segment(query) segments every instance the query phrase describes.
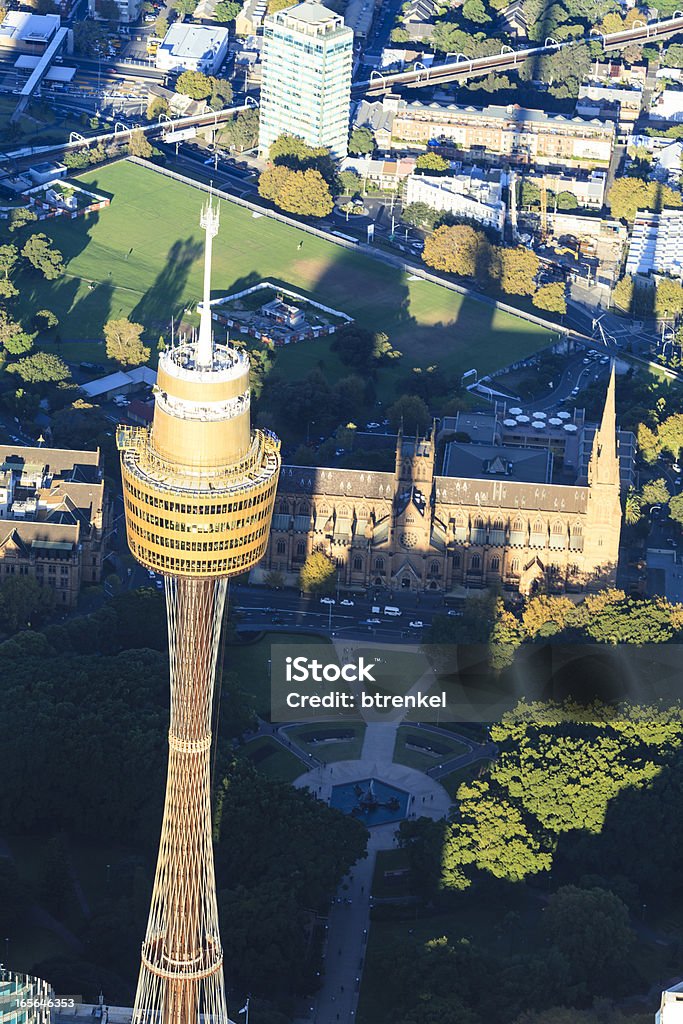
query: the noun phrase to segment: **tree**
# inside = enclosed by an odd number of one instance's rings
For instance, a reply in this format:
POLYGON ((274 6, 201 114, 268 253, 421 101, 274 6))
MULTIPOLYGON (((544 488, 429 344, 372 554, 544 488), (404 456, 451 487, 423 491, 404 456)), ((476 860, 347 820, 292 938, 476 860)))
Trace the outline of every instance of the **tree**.
POLYGON ((513 248, 494 247, 491 268, 491 276, 505 294, 526 295, 533 295, 536 288, 535 280, 540 263, 538 258, 532 250, 521 246, 513 248))
POLYGON ((319 171, 312 169, 304 171, 290 171, 277 198, 274 200, 281 209, 305 217, 312 217, 319 218, 328 215, 332 210, 334 205, 329 186, 319 171))
POLYGON ((440 174, 446 173, 450 166, 449 162, 442 156, 434 152, 428 152, 418 156, 416 162, 416 169, 422 171, 440 174))
POLYGON ((667 48, 664 57, 666 67, 681 69, 683 69, 683 44, 677 43, 672 43, 667 48))
POLYGON ((34 210, 22 207, 11 211, 9 216, 8 227, 11 233, 21 229, 27 225, 37 220, 37 215, 34 210))
POLYGON ((51 425, 53 440, 57 446, 71 448, 78 450, 90 447, 104 439, 111 425, 104 412, 98 407, 82 399, 78 399, 70 405, 56 412, 53 416, 51 425))
POLYGON ((210 98, 210 105, 215 111, 229 106, 233 99, 233 89, 231 83, 224 78, 212 77, 211 80, 212 86, 212 90, 210 98))
POLYGON ((198 0, 172 0, 172 7, 181 18, 193 16, 198 4, 198 0))
POLYGON ((259 176, 258 187, 259 194, 262 198, 270 200, 277 203, 286 183, 293 172, 287 167, 280 165, 273 165, 266 168, 259 176))
POLYGON ((18 288, 7 278, 0 278, 0 298, 7 300, 14 298, 19 294, 18 288))
POLYGON ((429 410, 424 400, 417 395, 402 395, 386 412, 392 429, 398 430, 402 425, 407 433, 418 432, 425 432, 431 421, 429 410))
POLYGON ((241 112, 229 122, 225 126, 220 134, 221 143, 242 152, 243 150, 253 148, 257 142, 258 136, 259 117, 256 109, 250 108, 249 110, 241 112))
POLYGON ((331 345, 331 349, 338 354, 341 361, 348 365, 354 366, 361 370, 369 366, 374 354, 374 338, 372 332, 360 326, 355 322, 341 326, 334 334, 331 345))
POLYGON ((95 9, 98 16, 104 20, 114 24, 118 23, 121 15, 119 7, 115 0, 96 0, 95 5, 95 9))
POLYGON ((624 517, 627 524, 632 526, 637 524, 642 517, 642 505, 641 498, 633 488, 630 488, 625 498, 624 517))
POLYGON ((399 44, 410 42, 410 34, 405 28, 397 27, 391 30, 390 37, 391 42, 399 44))
POLYGON ((561 282, 554 282, 540 286, 533 296, 532 301, 537 308, 550 312, 561 314, 566 313, 567 308, 565 296, 565 285, 561 282))
POLYGON ((405 223, 415 226, 433 230, 435 223, 441 214, 424 202, 415 202, 403 207, 401 214, 401 220, 405 223))
POLYGON ((146 117, 148 121, 157 121, 162 114, 168 114, 169 108, 168 100, 164 97, 152 97, 148 104, 146 117))
POLYGON ((285 579, 283 573, 274 570, 266 573, 264 577, 264 585, 272 589, 282 589, 285 585, 285 579))
POLYGON ((268 5, 267 10, 269 14, 277 13, 279 11, 287 8, 293 5, 297 0, 268 0, 268 5))
POLYGON ((643 485, 641 492, 642 503, 646 505, 659 504, 664 504, 668 502, 670 498, 670 493, 663 478, 658 478, 643 485))
POLYGON ((0 308, 0 347, 11 355, 21 355, 31 350, 33 344, 34 336, 25 332, 20 325, 5 311, 0 308))
POLYGON ((55 599, 54 590, 40 585, 34 577, 17 575, 5 579, 0 587, 0 622, 4 630, 12 633, 31 626, 39 626, 47 617, 54 607, 55 599))
POLYGON ((672 520, 681 525, 683 525, 683 493, 671 497, 669 504, 669 514, 672 520))
POLYGON ((40 271, 47 280, 55 280, 63 273, 63 258, 58 249, 52 247, 48 238, 45 234, 39 233, 30 237, 24 245, 22 255, 35 269, 40 271))
POLYGON ((162 39, 165 37, 169 29, 169 22, 167 17, 162 14, 156 20, 153 26, 154 34, 158 37, 162 39))
POLYGON ((0 274, 3 274, 5 279, 8 279, 11 273, 17 264, 19 257, 19 250, 15 245, 11 244, 0 245, 0 274))
POLYGON ((70 379, 71 375, 67 364, 59 357, 50 353, 39 352, 32 355, 27 356, 6 367, 6 372, 15 373, 27 383, 37 383, 58 382, 70 379))
POLYGON ((178 77, 175 87, 175 92, 186 95, 195 100, 207 99, 212 94, 213 88, 213 82, 210 76, 205 75, 198 71, 189 70, 181 73, 178 77))
POLYGON ((614 182, 608 194, 608 203, 615 218, 631 221, 635 218, 636 212, 641 209, 659 212, 665 208, 679 208, 683 206, 683 196, 668 186, 657 182, 645 181, 639 178, 625 177, 618 177, 614 182))
POLYGON ((335 563, 322 552, 317 551, 310 554, 306 559, 300 571, 299 578, 299 585, 301 590, 306 593, 331 593, 334 589, 336 570, 335 563))
POLYGON ((108 321, 104 327, 104 331, 107 357, 116 361, 125 366, 138 366, 148 361, 151 351, 142 341, 143 325, 122 318, 108 321))
POLYGON ((462 14, 465 19, 477 25, 482 25, 492 21, 491 16, 487 13, 482 0, 466 0, 462 8, 462 14))
POLYGON ((579 204, 577 198, 573 193, 566 191, 562 191, 556 196, 557 208, 560 210, 574 210, 578 208, 579 204))
POLYGON ((549 898, 542 920, 543 931, 546 939, 567 957, 573 980, 588 994, 594 993, 593 985, 608 986, 611 975, 626 961, 634 941, 634 935, 629 923, 628 907, 613 892, 600 888, 583 889, 569 885, 561 888, 549 898))
POLYGON ((228 23, 235 20, 241 9, 241 5, 233 0, 219 0, 214 10, 214 18, 221 23, 228 23))
POLYGON ((553 596, 541 595, 528 601, 522 615, 522 622, 526 633, 528 637, 549 636, 561 632, 565 627, 576 609, 573 603, 569 598, 561 596, 553 596))
POLYGON ((101 47, 107 37, 107 31, 106 27, 103 23, 93 20, 76 20, 73 28, 74 36, 74 48, 77 53, 87 55, 91 54, 101 47))
POLYGON ((130 136, 129 147, 129 153, 133 156, 145 159, 149 159, 152 155, 153 149, 150 143, 140 128, 132 132, 130 136))
POLYGON ((428 266, 465 277, 475 277, 480 280, 485 280, 490 267, 490 246, 484 234, 467 225, 440 226, 425 241, 422 258, 428 266))
POLYGON ((365 127, 356 127, 351 132, 348 147, 350 153, 356 155, 371 154, 375 148, 375 139, 371 130, 365 127))
POLYGON ((338 176, 340 189, 340 194, 354 196, 360 191, 362 180, 360 176, 354 170, 346 170, 340 172, 338 176))
POLYGON ((654 312, 657 318, 671 319, 683 311, 683 286, 677 281, 666 278, 660 278, 657 283, 655 295, 654 312))
POLYGON ((431 42, 435 50, 444 53, 455 52, 462 52, 465 56, 470 57, 475 55, 476 43, 473 37, 453 23, 444 21, 436 21, 432 35, 431 42))

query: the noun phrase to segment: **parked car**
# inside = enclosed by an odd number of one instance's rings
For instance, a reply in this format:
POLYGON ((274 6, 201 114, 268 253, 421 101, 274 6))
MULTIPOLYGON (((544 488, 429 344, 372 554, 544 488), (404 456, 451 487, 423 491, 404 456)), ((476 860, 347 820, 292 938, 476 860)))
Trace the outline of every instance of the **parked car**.
POLYGON ((323 597, 319 600, 321 604, 330 605, 335 605, 336 603, 335 599, 334 599, 330 597, 323 597))
POLYGON ((424 624, 422 620, 414 620, 409 623, 410 628, 416 629, 420 629, 424 628, 424 624))
POLYGON ((340 601, 341 606, 349 607, 353 607, 354 605, 354 601, 350 599, 346 598, 340 601))

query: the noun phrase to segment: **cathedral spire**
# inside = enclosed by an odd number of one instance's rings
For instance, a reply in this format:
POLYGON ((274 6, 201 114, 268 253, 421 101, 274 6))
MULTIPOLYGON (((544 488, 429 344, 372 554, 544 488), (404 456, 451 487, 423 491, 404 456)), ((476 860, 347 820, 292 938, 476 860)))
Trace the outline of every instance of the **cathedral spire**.
POLYGON ((200 225, 205 231, 204 277, 203 286, 203 295, 199 334, 196 350, 196 364, 199 369, 211 369, 213 360, 213 346, 210 303, 211 293, 211 277, 212 241, 218 232, 219 224, 219 207, 213 205, 213 198, 211 192, 207 202, 203 207, 200 216, 200 225))
POLYGON ((613 483, 619 481, 619 463, 617 451, 615 395, 615 366, 612 362, 609 382, 601 421, 595 435, 589 465, 589 483, 613 483))

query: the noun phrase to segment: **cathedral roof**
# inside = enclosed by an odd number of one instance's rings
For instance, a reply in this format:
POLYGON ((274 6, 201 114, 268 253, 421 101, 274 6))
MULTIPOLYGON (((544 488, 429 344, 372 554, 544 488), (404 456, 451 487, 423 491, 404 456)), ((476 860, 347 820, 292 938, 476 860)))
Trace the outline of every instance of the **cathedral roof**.
POLYGON ((479 506, 483 509, 501 509, 527 511, 582 513, 587 509, 589 488, 584 486, 517 482, 501 478, 481 479, 469 479, 442 476, 435 477, 436 501, 448 505, 479 506))
POLYGON ((318 494, 331 496, 388 499, 393 496, 394 474, 390 472, 380 472, 319 467, 282 466, 280 475, 278 493, 318 494))

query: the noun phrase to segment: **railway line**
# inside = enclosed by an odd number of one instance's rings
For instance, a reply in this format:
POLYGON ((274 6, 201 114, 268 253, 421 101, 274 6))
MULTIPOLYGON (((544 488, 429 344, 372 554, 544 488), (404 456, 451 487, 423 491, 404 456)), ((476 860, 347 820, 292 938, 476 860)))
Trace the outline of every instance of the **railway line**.
POLYGON ((385 75, 375 70, 368 80, 354 83, 352 89, 354 96, 376 96, 389 92, 396 87, 430 87, 453 81, 516 68, 528 60, 575 46, 592 38, 600 39, 606 49, 620 47, 632 42, 646 42, 668 37, 683 31, 683 12, 676 12, 672 18, 660 21, 636 23, 634 27, 617 32, 605 34, 593 29, 588 37, 559 43, 549 37, 545 41, 544 45, 515 51, 511 47, 503 46, 500 54, 477 58, 469 58, 462 54, 456 54, 457 59, 444 64, 425 67, 421 65, 412 70, 385 75))

